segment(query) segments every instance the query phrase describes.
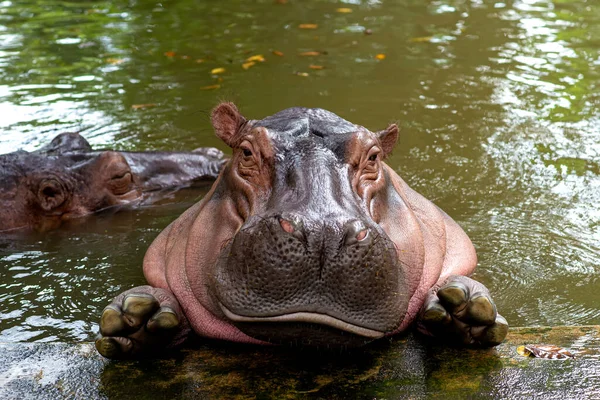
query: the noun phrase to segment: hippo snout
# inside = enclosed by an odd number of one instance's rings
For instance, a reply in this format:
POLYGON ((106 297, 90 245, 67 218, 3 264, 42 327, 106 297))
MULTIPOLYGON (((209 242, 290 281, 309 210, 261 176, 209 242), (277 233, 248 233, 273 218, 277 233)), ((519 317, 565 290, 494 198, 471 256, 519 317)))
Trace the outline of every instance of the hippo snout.
POLYGON ((296 337, 299 329, 304 333, 300 336, 311 339, 310 331, 320 331, 314 337, 323 337, 323 329, 333 334, 342 333, 372 340, 396 329, 402 320, 408 302, 402 269, 398 268, 396 252, 393 243, 377 225, 357 218, 314 219, 299 214, 283 213, 249 219, 223 251, 215 276, 216 297, 225 316, 243 331, 256 338, 278 342, 285 341, 287 336, 296 337))

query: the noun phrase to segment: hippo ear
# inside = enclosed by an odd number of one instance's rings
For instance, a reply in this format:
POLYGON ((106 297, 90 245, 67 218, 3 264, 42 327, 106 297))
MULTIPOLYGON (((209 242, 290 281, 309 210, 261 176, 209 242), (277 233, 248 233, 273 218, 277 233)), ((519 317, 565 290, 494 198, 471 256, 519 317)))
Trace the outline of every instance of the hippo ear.
POLYGON ((239 129, 246 121, 246 120, 239 112, 236 106, 233 103, 225 102, 220 104, 212 110, 211 117, 212 124, 218 137, 231 147, 233 147, 234 138, 239 129))
POLYGON ((38 186, 37 197, 40 207, 46 211, 50 211, 62 205, 68 199, 68 193, 64 185, 56 179, 51 178, 49 179, 43 179, 38 186))
POLYGON ((391 124, 387 129, 377 132, 376 134, 381 144, 384 159, 391 153, 398 139, 399 130, 396 124, 391 124))

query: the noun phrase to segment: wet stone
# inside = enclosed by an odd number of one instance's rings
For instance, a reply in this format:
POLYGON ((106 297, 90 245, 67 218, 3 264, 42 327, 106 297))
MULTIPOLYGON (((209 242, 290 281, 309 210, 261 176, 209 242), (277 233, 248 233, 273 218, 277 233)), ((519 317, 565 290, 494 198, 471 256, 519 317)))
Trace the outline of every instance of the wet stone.
POLYGON ((465 349, 442 346, 412 334, 378 342, 359 350, 335 351, 297 351, 293 349, 244 346, 213 342, 197 344, 172 354, 168 358, 134 361, 109 361, 98 355, 92 343, 0 343, 0 399, 117 398, 137 399, 156 398, 279 398, 325 398, 329 399, 374 398, 600 398, 600 326, 579 327, 531 328, 512 328, 505 343, 493 349, 465 349), (549 343, 569 349, 577 358, 565 360, 549 360, 524 357, 517 353, 517 346, 537 343, 549 343))

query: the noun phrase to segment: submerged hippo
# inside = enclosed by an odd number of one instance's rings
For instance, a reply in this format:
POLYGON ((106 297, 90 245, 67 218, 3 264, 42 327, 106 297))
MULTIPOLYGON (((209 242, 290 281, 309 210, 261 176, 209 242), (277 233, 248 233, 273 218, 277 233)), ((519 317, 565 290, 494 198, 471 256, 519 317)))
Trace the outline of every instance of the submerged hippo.
POLYGON ((18 151, 13 153, 0 155, 0 231, 20 229, 32 229, 43 231, 59 226, 62 222, 112 207, 139 203, 146 192, 213 182, 225 162, 222 152, 213 148, 205 148, 190 152, 144 152, 94 151, 83 137, 75 133, 63 133, 54 138, 50 144, 35 152, 18 151))
POLYGON ((233 149, 233 155, 204 199, 184 213, 157 237, 145 255, 143 272, 150 285, 133 288, 117 296, 103 311, 96 347, 107 358, 124 358, 145 355, 180 344, 192 331, 201 336, 245 343, 300 344, 322 346, 354 346, 403 331, 414 324, 425 334, 459 343, 492 346, 501 343, 509 327, 497 310, 485 286, 467 277, 476 267, 476 255, 470 239, 448 215, 413 190, 383 160, 390 154, 399 136, 396 124, 374 133, 322 109, 291 108, 261 120, 246 120, 230 102, 214 108, 211 119, 217 135, 233 149))

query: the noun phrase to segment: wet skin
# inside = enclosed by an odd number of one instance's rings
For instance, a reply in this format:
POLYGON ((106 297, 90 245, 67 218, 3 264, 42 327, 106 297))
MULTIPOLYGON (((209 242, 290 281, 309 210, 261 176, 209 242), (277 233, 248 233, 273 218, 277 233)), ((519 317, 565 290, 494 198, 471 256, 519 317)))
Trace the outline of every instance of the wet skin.
POLYGON ((204 185, 212 183, 226 161, 219 150, 212 148, 203 148, 188 152, 123 152, 108 150, 99 151, 93 150, 87 141, 77 133, 65 133, 57 136, 46 146, 35 152, 20 151, 0 156, 0 232, 21 229, 44 231, 58 227, 64 222, 110 208, 138 205, 151 192, 164 189, 172 189, 196 185, 204 185))
POLYGON ((133 288, 117 296, 103 312, 96 346, 100 353, 109 358, 127 358, 147 355, 179 345, 191 332, 206 337, 245 343, 306 345, 336 347, 357 346, 385 336, 396 334, 414 325, 424 334, 459 344, 491 346, 501 343, 509 327, 498 313, 486 287, 467 277, 476 267, 475 249, 466 234, 448 215, 413 190, 383 161, 396 144, 399 129, 394 125, 375 133, 321 109, 291 108, 261 120, 246 120, 232 103, 223 103, 212 111, 212 122, 217 135, 234 150, 232 157, 205 198, 185 212, 156 238, 144 258, 144 273, 149 285, 133 288))

